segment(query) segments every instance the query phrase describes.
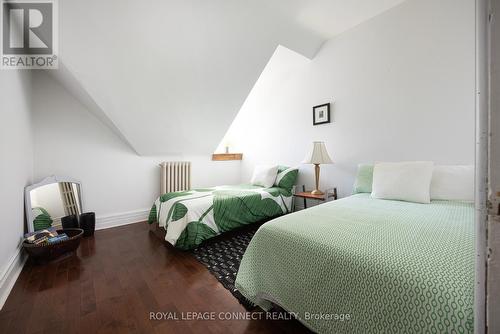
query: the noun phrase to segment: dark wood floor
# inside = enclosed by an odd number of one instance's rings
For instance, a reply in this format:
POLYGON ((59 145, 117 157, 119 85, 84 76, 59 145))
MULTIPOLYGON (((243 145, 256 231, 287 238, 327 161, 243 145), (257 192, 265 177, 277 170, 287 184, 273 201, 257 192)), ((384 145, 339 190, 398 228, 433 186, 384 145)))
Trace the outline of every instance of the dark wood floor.
POLYGON ((28 261, 23 270, 0 314, 0 333, 149 333, 303 333, 306 329, 296 321, 262 320, 193 321, 181 320, 149 320, 150 312, 201 312, 246 312, 237 301, 209 272, 205 267, 189 254, 166 246, 149 231, 146 222, 99 231, 91 238, 83 239, 77 255, 58 262, 45 265, 36 265, 28 261))

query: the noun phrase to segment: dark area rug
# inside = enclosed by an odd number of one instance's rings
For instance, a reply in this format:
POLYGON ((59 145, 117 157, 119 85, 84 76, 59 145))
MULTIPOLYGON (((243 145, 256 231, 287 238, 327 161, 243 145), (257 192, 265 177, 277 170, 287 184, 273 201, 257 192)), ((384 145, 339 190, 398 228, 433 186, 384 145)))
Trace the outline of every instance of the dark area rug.
POLYGON ((224 287, 230 291, 247 310, 252 310, 255 306, 243 296, 240 292, 235 289, 235 282, 237 273, 244 253, 250 241, 261 224, 254 224, 234 231, 228 232, 206 241, 196 248, 191 251, 195 258, 207 267, 209 271, 213 274, 224 287))

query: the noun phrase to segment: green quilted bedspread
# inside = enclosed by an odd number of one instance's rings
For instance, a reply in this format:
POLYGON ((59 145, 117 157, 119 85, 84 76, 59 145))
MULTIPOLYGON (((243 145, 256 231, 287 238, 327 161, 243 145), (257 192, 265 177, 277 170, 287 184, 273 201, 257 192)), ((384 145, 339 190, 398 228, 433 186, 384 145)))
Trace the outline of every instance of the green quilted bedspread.
POLYGON ((202 242, 221 233, 234 229, 243 225, 261 221, 279 216, 291 211, 292 199, 292 190, 276 187, 266 188, 248 185, 237 185, 235 186, 222 186, 206 189, 195 189, 187 191, 166 193, 158 198, 151 209, 149 217, 149 223, 158 222, 159 226, 166 229, 166 240, 177 248, 184 249, 194 248, 202 242))
POLYGON ((263 225, 254 236, 242 260, 235 285, 245 297, 265 309, 270 308, 269 300, 292 312, 312 330, 322 333, 461 333, 473 332, 474 242, 474 209, 471 203, 444 201, 434 201, 430 204, 421 204, 371 199, 368 194, 360 194, 328 203, 275 219, 263 225))

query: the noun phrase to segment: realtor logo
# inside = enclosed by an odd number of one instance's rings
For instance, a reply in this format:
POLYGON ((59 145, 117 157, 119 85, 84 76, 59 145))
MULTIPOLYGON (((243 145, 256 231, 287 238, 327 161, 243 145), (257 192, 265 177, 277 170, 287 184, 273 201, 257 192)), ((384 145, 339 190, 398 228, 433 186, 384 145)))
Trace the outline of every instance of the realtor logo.
POLYGON ((1 16, 2 20, 1 27, 1 69, 58 69, 58 63, 57 4, 56 0, 33 0, 29 1, 25 0, 1 0, 1 16))

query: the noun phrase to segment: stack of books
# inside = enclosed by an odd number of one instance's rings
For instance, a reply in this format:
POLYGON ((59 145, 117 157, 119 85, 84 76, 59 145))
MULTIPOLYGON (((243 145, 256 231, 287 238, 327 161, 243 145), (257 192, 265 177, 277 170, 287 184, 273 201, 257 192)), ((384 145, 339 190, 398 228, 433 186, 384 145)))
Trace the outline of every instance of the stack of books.
POLYGON ((49 228, 47 229, 41 230, 29 233, 25 235, 25 242, 36 245, 48 245, 63 241, 69 239, 68 235, 64 233, 58 233, 55 228, 49 228))

